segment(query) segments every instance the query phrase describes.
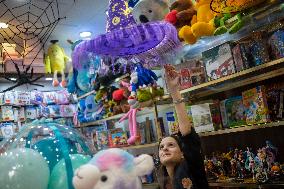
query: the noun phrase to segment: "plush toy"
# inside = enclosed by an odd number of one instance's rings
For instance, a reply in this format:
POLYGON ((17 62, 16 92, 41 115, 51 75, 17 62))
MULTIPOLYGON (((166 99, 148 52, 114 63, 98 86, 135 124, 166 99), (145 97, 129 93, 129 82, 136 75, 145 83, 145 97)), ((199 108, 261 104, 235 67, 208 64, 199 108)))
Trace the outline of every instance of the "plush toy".
POLYGON ((171 12, 166 15, 165 20, 173 24, 178 29, 186 25, 190 25, 192 18, 196 13, 196 11, 194 8, 194 6, 191 0, 177 0, 170 6, 170 10, 171 12))
POLYGON ((163 20, 165 16, 169 13, 169 8, 167 0, 140 0, 134 7, 132 11, 133 16, 137 24, 138 23, 145 23, 153 21, 159 21, 163 20))
POLYGON ((204 36, 211 36, 213 35, 216 28, 215 27, 214 18, 216 14, 210 8, 210 4, 211 0, 199 0, 195 5, 197 12, 196 16, 193 16, 191 22, 187 25, 182 27, 179 32, 179 37, 184 40, 185 40, 186 43, 193 44, 201 37, 204 36))
POLYGON ((65 79, 65 75, 64 71, 65 69, 65 65, 69 59, 66 55, 63 48, 62 48, 57 44, 58 40, 51 40, 51 43, 53 43, 49 46, 47 55, 45 57, 45 67, 46 73, 53 73, 53 86, 58 86, 59 84, 57 77, 59 71, 62 77, 62 80, 60 84, 62 87, 66 87, 67 83, 67 82, 65 79))
POLYGON ((152 157, 148 155, 144 154, 135 157, 129 153, 121 149, 111 148, 112 149, 103 150, 97 153, 89 163, 82 166, 78 168, 75 172, 73 179, 73 184, 76 189, 142 189, 141 181, 139 177, 150 174, 154 167, 154 162, 152 157))
POLYGON ((215 22, 215 26, 219 27, 214 31, 214 35, 220 35, 228 32, 229 34, 233 34, 240 30, 244 25, 244 20, 243 22, 242 17, 240 13, 239 13, 234 16, 237 19, 231 19, 235 21, 231 22, 227 22, 232 18, 232 15, 229 13, 225 13, 223 17, 222 18, 216 17, 215 16, 214 24, 215 22))

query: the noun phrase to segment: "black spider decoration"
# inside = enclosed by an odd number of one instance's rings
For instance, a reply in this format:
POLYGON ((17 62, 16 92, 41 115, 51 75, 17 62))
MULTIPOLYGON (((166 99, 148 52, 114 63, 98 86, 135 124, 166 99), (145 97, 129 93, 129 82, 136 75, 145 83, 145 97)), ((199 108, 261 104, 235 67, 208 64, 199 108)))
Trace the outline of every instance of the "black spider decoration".
POLYGON ((31 66, 32 65, 27 66, 24 72, 20 72, 20 70, 17 64, 14 64, 17 72, 17 79, 15 81, 5 76, 4 77, 5 79, 14 83, 16 84, 8 88, 1 92, 6 92, 11 90, 17 87, 22 85, 27 84, 43 87, 44 87, 43 85, 34 83, 43 77, 43 75, 39 76, 34 79, 33 78, 33 68, 31 68, 31 66), (32 72, 28 73, 30 70, 31 69, 31 71, 32 72))

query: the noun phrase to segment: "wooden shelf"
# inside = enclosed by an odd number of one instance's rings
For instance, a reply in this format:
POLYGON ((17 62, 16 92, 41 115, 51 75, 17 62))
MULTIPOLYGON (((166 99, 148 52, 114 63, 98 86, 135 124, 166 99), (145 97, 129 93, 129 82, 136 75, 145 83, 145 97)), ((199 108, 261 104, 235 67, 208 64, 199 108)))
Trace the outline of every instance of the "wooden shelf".
POLYGON ((220 187, 237 188, 241 187, 250 188, 284 188, 284 183, 274 183, 276 184, 271 183, 265 184, 249 183, 231 183, 227 182, 221 183, 222 182, 218 183, 209 183, 209 186, 212 187, 220 187))
POLYGON ((156 143, 144 144, 139 145, 135 145, 123 147, 120 147, 125 150, 142 149, 145 148, 158 147, 158 143, 159 144, 157 141, 156 143))
POLYGON ((143 183, 142 186, 143 189, 158 189, 159 188, 159 184, 157 183, 143 183))
POLYGON ((204 137, 211 136, 227 134, 231 133, 242 132, 251 130, 262 129, 266 128, 275 127, 284 126, 284 121, 277 121, 279 122, 275 122, 259 124, 249 126, 245 126, 234 128, 221 130, 215 131, 210 132, 198 133, 200 137, 204 137))
MULTIPOLYGON (((268 79, 282 75, 284 75, 284 58, 282 58, 257 66, 238 72, 234 74, 230 75, 211 81, 183 90, 180 90, 181 94, 189 93, 190 92, 199 97, 209 96, 210 95, 236 88, 268 79), (281 66, 281 68, 278 67, 281 66)), ((171 96, 167 95, 163 95, 163 99, 169 98, 171 96)))
MULTIPOLYGON (((99 125, 103 123, 105 121, 109 120, 120 119, 124 114, 125 116, 124 112, 123 114, 119 114, 103 119, 87 123, 81 123, 79 127, 76 128, 83 127, 91 126, 98 125, 99 125)), ((148 115, 146 114, 153 113, 154 111, 154 107, 146 107, 141 110, 143 111, 139 111, 137 114, 137 116, 148 115)), ((171 104, 167 104, 165 105, 159 105, 159 106, 158 110, 161 111, 165 110, 174 106, 171 104)))

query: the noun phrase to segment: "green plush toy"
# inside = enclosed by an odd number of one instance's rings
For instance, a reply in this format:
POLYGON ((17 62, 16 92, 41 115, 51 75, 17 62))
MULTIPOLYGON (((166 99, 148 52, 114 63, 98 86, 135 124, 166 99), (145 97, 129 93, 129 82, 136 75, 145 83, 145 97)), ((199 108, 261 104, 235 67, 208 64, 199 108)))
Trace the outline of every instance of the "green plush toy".
POLYGON ((230 13, 225 13, 222 18, 216 17, 215 16, 214 22, 217 27, 214 33, 215 36, 224 34, 228 32, 229 34, 233 34, 240 30, 244 25, 244 21, 242 20, 241 13, 236 14, 233 18, 230 13))
POLYGON ((163 88, 157 87, 153 87, 152 89, 150 88, 138 89, 137 93, 137 97, 139 102, 145 102, 152 99, 153 98, 160 96, 163 96, 164 95, 164 91, 163 88))

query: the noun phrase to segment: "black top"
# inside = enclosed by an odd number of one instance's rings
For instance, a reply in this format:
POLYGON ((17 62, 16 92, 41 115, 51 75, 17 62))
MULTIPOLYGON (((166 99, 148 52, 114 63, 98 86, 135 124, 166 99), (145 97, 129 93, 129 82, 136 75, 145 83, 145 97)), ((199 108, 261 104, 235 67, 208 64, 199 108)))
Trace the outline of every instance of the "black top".
POLYGON ((185 158, 185 161, 184 161, 176 167, 174 178, 174 189, 205 189, 209 188, 208 183, 206 176, 204 164, 204 158, 201 152, 201 144, 200 139, 198 135, 193 128, 192 129, 191 133, 185 136, 183 136, 180 134, 179 138, 182 146, 182 150, 185 158), (190 187, 191 183, 192 181, 192 187, 190 187))

